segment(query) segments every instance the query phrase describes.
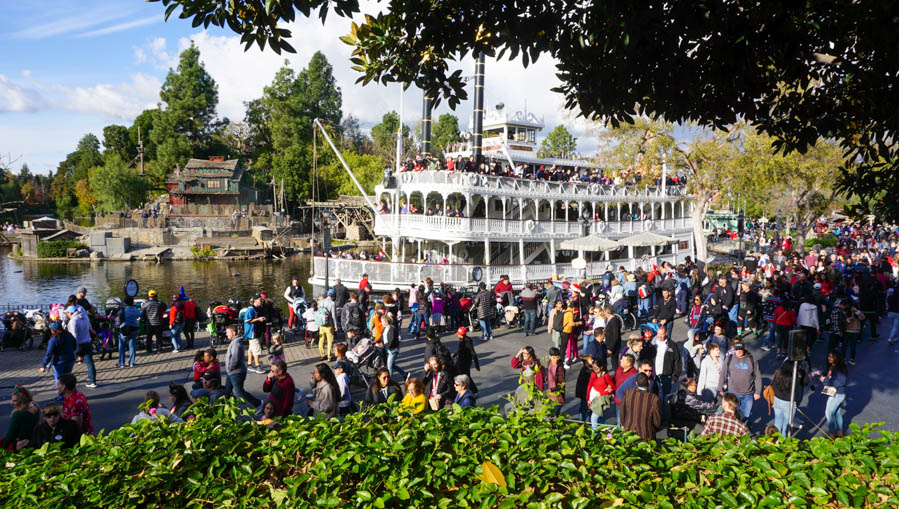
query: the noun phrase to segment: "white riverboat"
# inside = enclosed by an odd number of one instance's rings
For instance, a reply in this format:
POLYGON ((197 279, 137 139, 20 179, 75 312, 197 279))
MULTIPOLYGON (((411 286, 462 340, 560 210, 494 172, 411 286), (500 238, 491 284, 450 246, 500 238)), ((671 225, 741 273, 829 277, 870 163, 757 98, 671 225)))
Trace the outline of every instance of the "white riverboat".
MULTIPOLYGON (((676 265, 694 253, 691 218, 692 201, 683 185, 623 186, 575 182, 558 182, 441 170, 396 173, 374 189, 379 205, 374 227, 389 261, 314 257, 311 283, 318 288, 325 287, 326 267, 330 283, 337 277, 349 286, 357 283, 366 274, 375 291, 385 291, 430 279, 455 285, 494 284, 501 275, 508 275, 514 284, 565 277, 572 279, 596 276, 622 265, 631 270, 641 265, 646 268, 666 261, 676 265), (628 244, 627 238, 648 231, 666 239, 660 245, 641 247, 623 245, 611 251, 593 253, 561 248, 563 242, 591 235, 628 244), (448 210, 462 212, 456 216, 443 214, 448 210), (426 215, 439 207, 440 214, 426 215), (418 213, 407 212, 414 207, 418 213)), ((537 157, 536 132, 543 128, 542 121, 532 115, 510 114, 485 115, 483 155, 523 165, 591 168, 596 166, 576 159, 546 159, 537 157)), ((467 151, 446 154, 468 156, 467 151)))

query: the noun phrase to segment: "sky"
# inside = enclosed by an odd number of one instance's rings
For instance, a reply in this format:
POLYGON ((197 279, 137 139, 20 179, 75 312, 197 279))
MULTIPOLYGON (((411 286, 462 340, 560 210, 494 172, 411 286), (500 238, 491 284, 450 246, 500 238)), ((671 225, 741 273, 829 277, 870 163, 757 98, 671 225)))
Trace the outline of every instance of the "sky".
MULTIPOLYGON (((269 49, 244 51, 237 34, 214 26, 207 30, 192 29, 190 20, 178 19, 176 13, 165 23, 163 4, 132 0, 30 0, 23 2, 6 0, 3 6, 5 22, 0 30, 0 148, 2 161, 15 160, 14 170, 26 162, 33 173, 53 171, 84 135, 91 132, 102 140, 102 127, 113 123, 129 126, 141 111, 157 106, 160 88, 170 68, 177 67, 178 53, 193 42, 200 50, 202 63, 219 86, 218 115, 234 120, 244 119, 244 102, 258 97, 285 61, 297 71, 306 66, 315 51, 322 51, 330 62, 343 95, 343 115, 356 115, 364 129, 376 124, 384 113, 401 108, 399 85, 354 84, 359 74, 350 68, 351 48, 337 39, 349 31, 350 20, 331 14, 324 25, 317 19, 302 19, 287 26, 293 32, 291 43, 298 53, 279 56, 269 49)), ((556 125, 563 122, 578 139, 578 150, 585 153, 595 150, 595 137, 585 135, 586 125, 565 109, 562 95, 549 91, 558 84, 554 61, 546 55, 525 69, 519 60, 486 61, 486 105, 503 102, 508 110, 528 110, 545 120, 544 136, 556 125)), ((414 127, 421 114, 421 91, 411 88, 403 96, 404 123, 414 127)), ((468 128, 472 100, 460 104, 454 112, 463 130, 468 128)), ((363 12, 375 14, 380 4, 362 0, 363 12)), ((474 62, 470 59, 456 64, 473 74, 474 62)), ((434 115, 450 111, 444 101, 434 115)))

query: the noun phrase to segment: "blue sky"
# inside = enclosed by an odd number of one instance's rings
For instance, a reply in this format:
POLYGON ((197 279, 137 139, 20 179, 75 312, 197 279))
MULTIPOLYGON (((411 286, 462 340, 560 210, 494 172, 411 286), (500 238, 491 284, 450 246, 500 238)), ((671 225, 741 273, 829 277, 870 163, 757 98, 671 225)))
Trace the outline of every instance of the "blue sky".
MULTIPOLYGON (((245 53, 233 32, 212 27, 208 31, 193 29, 189 20, 172 19, 163 22, 164 6, 139 0, 5 0, 3 7, 5 23, 0 31, 0 143, 2 157, 16 159, 15 170, 25 161, 34 172, 45 173, 54 169, 82 136, 90 132, 102 138, 102 127, 113 123, 129 126, 137 114, 159 102, 158 92, 169 68, 176 65, 178 52, 193 42, 199 47, 205 67, 219 85, 219 114, 238 121, 243 118, 243 102, 258 97, 286 58, 254 48, 245 53)), ((317 20, 302 19, 290 26, 297 54, 286 56, 292 68, 302 69, 316 50, 321 50, 330 61, 343 94, 345 113, 359 117, 363 126, 373 126, 386 111, 399 108, 398 86, 354 85, 357 73, 349 68, 350 48, 337 39, 348 31, 349 21, 332 15, 324 26, 317 20)), ((566 123, 579 138, 579 149, 586 152, 595 149, 593 137, 584 137, 584 127, 563 110, 562 97, 549 91, 558 84, 551 59, 543 58, 525 70, 518 61, 489 62, 487 66, 487 104, 503 101, 508 109, 527 109, 545 118, 547 133, 556 123, 566 123)), ((409 89, 404 98, 404 121, 413 126, 421 109, 421 92, 409 89)), ((463 128, 467 127, 471 104, 462 104, 455 111, 463 128)), ((362 2, 364 12, 375 13, 378 3, 362 2)), ((464 62, 460 65, 473 68, 473 62, 464 62)))

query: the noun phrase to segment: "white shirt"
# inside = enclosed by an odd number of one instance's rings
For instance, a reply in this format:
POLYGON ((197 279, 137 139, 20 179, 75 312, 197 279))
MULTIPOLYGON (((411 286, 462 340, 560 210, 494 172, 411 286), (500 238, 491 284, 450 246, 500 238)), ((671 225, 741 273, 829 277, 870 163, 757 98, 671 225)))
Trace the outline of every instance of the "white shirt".
POLYGON ((349 377, 346 373, 342 373, 335 376, 338 383, 340 394, 338 403, 338 407, 343 408, 349 407, 351 404, 351 395, 349 389, 350 381, 349 377))
POLYGON ((657 375, 663 373, 664 358, 666 353, 668 344, 668 339, 664 343, 657 340, 653 340, 656 346, 655 367, 655 371, 657 375))
POLYGON ((720 370, 722 366, 722 361, 720 355, 717 360, 707 355, 701 362, 700 374, 697 383, 697 393, 704 397, 716 395, 720 374, 720 370))

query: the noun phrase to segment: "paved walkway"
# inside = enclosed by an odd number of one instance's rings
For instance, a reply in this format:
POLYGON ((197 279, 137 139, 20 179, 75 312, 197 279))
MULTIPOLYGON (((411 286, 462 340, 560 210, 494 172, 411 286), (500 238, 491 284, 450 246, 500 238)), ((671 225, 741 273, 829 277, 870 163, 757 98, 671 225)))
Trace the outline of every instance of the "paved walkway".
MULTIPOLYGON (((116 368, 117 354, 112 360, 96 361, 98 389, 85 389, 86 367, 76 364, 75 372, 92 408, 95 429, 111 429, 130 421, 147 390, 157 390, 165 399, 169 382, 189 384, 192 379, 192 363, 195 350, 178 353, 148 354, 138 353, 136 368, 116 368)), ((884 422, 886 430, 899 431, 899 378, 893 376, 899 357, 898 346, 888 346, 886 339, 890 323, 881 324, 882 340, 859 345, 858 365, 851 368, 844 417, 845 423, 884 422)), ((503 405, 506 397, 517 385, 518 375, 509 365, 510 357, 528 343, 543 357, 551 343, 544 329, 538 329, 538 336, 526 338, 521 331, 500 328, 489 343, 475 342, 482 369, 472 373, 480 391, 478 404, 482 406, 503 405)), ((20 383, 34 390, 37 401, 43 405, 55 396, 52 374, 42 375, 37 371, 44 352, 0 352, 0 388, 20 383)), ((317 348, 307 349, 300 343, 288 343, 285 348, 289 371, 298 387, 308 387, 312 368, 319 360, 317 348)), ((415 376, 422 376, 424 342, 404 338, 397 364, 415 376)), ((769 384, 777 363, 774 353, 758 350, 756 339, 752 336, 745 339, 751 352, 759 361, 765 384, 769 384)), ((825 397, 807 390, 801 410, 823 427, 825 397)), ((773 422, 773 416, 768 416, 765 400, 759 400, 752 409, 752 431, 761 432, 766 424, 773 422)), ((579 363, 568 372, 569 387, 563 412, 576 414, 577 402, 573 397, 574 383, 581 368, 579 363)), ((9 403, 10 387, 0 390, 0 434, 5 432, 11 410, 9 403)), ((263 395, 261 388, 265 375, 250 372, 245 387, 259 398, 263 395)), ((819 369, 823 367, 826 346, 819 342, 814 346, 812 362, 819 369)), ((683 342, 687 331, 682 319, 677 319, 674 338, 683 342)), ((448 335, 442 340, 452 352, 457 348, 455 335, 448 335)), ((807 421, 800 437, 820 435, 807 421)), ((208 346, 208 338, 202 332, 197 341, 198 348, 208 346)), ((219 359, 224 359, 224 347, 219 347, 219 359)))

